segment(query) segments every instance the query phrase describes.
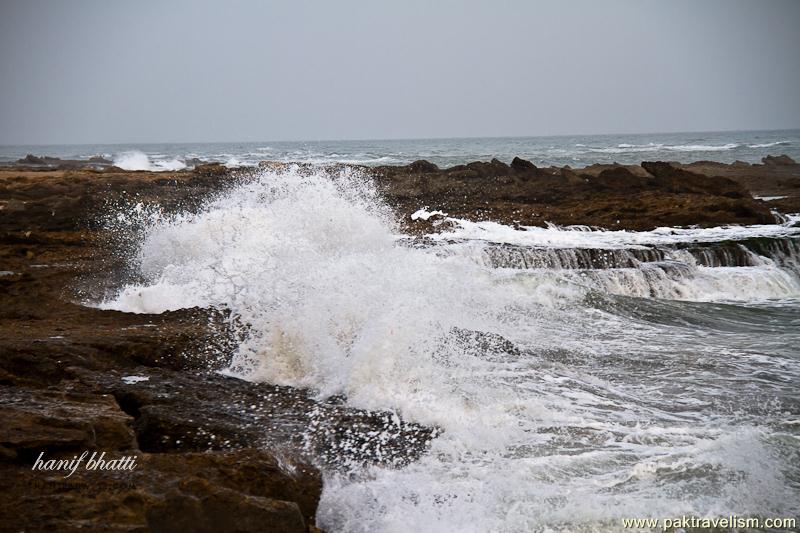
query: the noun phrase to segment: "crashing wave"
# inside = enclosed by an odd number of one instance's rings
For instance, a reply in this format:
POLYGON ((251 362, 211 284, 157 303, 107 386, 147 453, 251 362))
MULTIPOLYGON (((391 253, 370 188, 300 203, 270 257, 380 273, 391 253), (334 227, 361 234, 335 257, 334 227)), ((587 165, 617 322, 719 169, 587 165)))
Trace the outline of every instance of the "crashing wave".
MULTIPOLYGON (((723 304, 702 304, 677 300, 796 297, 799 283, 790 264, 797 259, 793 224, 699 229, 660 228, 650 232, 595 231, 589 228, 520 228, 450 219, 450 231, 427 237, 428 246, 408 246, 370 180, 349 168, 328 172, 291 167, 264 171, 192 211, 172 215, 132 209, 115 220, 146 228, 134 261, 141 281, 124 287, 100 306, 130 312, 155 312, 193 306, 226 308, 246 329, 230 372, 244 378, 309 388, 322 397, 341 394, 352 406, 395 410, 400 416, 444 429, 427 454, 406 467, 328 474, 317 518, 329 530, 527 531, 537 528, 604 531, 645 509, 654 516, 757 513, 766 509, 776 516, 797 514, 797 491, 787 487, 786 473, 792 469, 793 437, 765 435, 763 421, 779 426, 787 411, 741 387, 741 376, 764 375, 767 358, 782 358, 797 341, 791 308, 787 329, 772 317, 781 309, 726 316, 723 304), (687 315, 694 320, 719 319, 714 335, 687 327, 687 315), (769 328, 769 355, 753 342, 752 327, 769 328), (521 257, 522 268, 502 263, 521 257), (742 320, 761 320, 748 330, 742 320), (670 315, 658 306, 668 302, 670 315)), ((795 356, 780 360, 780 375, 763 378, 775 392, 800 380, 795 356)))
POLYGON ((176 158, 170 159, 157 159, 153 162, 148 155, 140 151, 126 151, 118 154, 114 156, 113 161, 114 165, 124 170, 135 171, 172 171, 181 170, 187 168, 186 163, 176 158))

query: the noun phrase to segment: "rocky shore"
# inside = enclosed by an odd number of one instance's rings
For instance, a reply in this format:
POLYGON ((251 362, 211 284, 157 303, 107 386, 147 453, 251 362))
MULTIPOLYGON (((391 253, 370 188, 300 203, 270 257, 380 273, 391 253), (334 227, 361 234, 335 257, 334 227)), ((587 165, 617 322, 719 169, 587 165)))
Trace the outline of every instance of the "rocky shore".
POLYGON ((321 487, 320 466, 370 461, 399 466, 424 451, 435 430, 405 423, 386 413, 369 413, 343 407, 340 397, 318 403, 305 391, 243 381, 218 374, 235 342, 223 316, 199 308, 156 315, 129 314, 88 307, 80 303, 97 297, 126 267, 97 221, 112 203, 124 196, 185 209, 226 184, 227 175, 213 168, 180 173, 102 172, 86 169, 63 171, 21 169, 0 171, 0 477, 0 522, 2 530, 63 531, 103 528, 110 531, 313 531, 321 487), (135 454, 138 466, 133 472, 79 471, 65 480, 64 472, 30 470, 41 453, 48 459, 71 459, 85 451, 107 452, 110 458, 135 454))
POLYGON ((425 206, 447 212, 450 216, 475 220, 493 220, 514 225, 542 226, 549 222, 561 225, 590 225, 609 229, 646 230, 661 226, 715 226, 723 224, 761 224, 774 222, 773 208, 794 212, 800 210, 800 166, 785 156, 775 161, 766 157, 763 165, 736 164, 732 165, 702 162, 689 165, 661 162, 643 162, 640 166, 595 165, 580 169, 565 167, 538 168, 531 163, 517 158, 510 165, 494 160, 440 169, 428 162, 418 162, 405 167, 380 167, 375 170, 378 180, 391 203, 405 214, 425 206), (757 200, 753 196, 780 196, 770 201, 757 200))
MULTIPOLYGON (((82 305, 100 298, 126 274, 125 257, 119 253, 119 239, 99 223, 122 201, 156 202, 166 209, 193 209, 208 195, 224 189, 251 171, 232 171, 219 164, 199 164, 192 170, 173 172, 128 172, 101 161, 62 163, 51 158, 30 158, 0 168, 0 383, 0 523, 4 529, 19 531, 105 529, 112 531, 313 531, 322 483, 321 468, 368 462, 399 466, 423 454, 437 430, 404 422, 388 413, 365 412, 345 407, 340 397, 318 402, 309 391, 243 381, 220 374, 238 340, 224 311, 190 309, 154 315, 120 313, 82 305), (39 457, 69 460, 85 451, 106 452, 109 457, 137 456, 137 467, 131 471, 78 471, 67 479, 62 471, 31 470, 39 457)), ((784 156, 754 164, 644 162, 641 166, 597 165, 584 168, 538 168, 525 160, 477 162, 442 170, 423 160, 404 167, 365 168, 410 232, 431 231, 431 221, 411 221, 410 214, 421 208, 440 209, 455 217, 522 225, 581 224, 617 229, 639 230, 662 226, 774 223, 778 212, 800 212, 800 165, 784 156)))

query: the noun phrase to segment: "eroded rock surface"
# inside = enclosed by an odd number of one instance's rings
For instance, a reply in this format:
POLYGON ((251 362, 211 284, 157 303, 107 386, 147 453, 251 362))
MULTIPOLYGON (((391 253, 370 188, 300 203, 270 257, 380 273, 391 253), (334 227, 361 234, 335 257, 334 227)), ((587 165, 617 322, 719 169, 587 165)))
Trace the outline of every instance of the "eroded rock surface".
MULTIPOLYGON (((773 223, 775 218, 766 204, 753 198, 743 183, 720 174, 711 176, 693 171, 676 164, 660 162, 645 162, 639 167, 612 165, 595 165, 586 169, 556 168, 539 168, 527 161, 515 159, 510 166, 495 160, 439 169, 421 161, 404 167, 378 167, 378 181, 391 204, 402 212, 411 213, 423 207, 442 210, 454 217, 472 220, 492 220, 514 225, 543 225, 548 222, 564 225, 588 225, 613 229, 646 230, 661 226, 713 226, 732 223, 745 224, 773 223)), ((800 167, 793 168, 793 180, 800 183, 800 167)))

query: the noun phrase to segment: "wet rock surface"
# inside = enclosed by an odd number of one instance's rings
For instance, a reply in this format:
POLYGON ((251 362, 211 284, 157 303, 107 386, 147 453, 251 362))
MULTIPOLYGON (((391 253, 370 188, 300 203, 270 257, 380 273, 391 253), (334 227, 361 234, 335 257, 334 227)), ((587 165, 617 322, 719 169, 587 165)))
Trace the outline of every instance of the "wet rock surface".
POLYGON ((511 165, 495 160, 439 169, 426 162, 417 162, 404 167, 379 167, 375 170, 378 181, 390 203, 403 213, 411 213, 421 208, 443 210, 453 217, 475 220, 492 220, 514 225, 542 226, 549 222, 561 225, 587 225, 613 229, 646 230, 661 226, 714 226, 731 223, 744 224, 774 223, 775 218, 767 204, 752 197, 748 186, 755 186, 743 178, 748 174, 761 176, 759 186, 778 180, 786 181, 785 186, 800 192, 800 165, 747 165, 746 171, 722 164, 723 172, 716 166, 695 167, 664 162, 643 162, 641 166, 595 165, 583 169, 559 168, 538 168, 530 162, 516 158, 511 165))
POLYGON ((690 171, 706 175, 727 177, 741 184, 757 198, 764 202, 769 208, 785 213, 793 213, 800 212, 800 165, 786 155, 779 156, 768 156, 763 159, 761 164, 736 163, 729 165, 714 162, 704 161, 681 165, 675 165, 690 171))
POLYGON ((374 463, 397 467, 423 454, 435 431, 399 420, 390 413, 371 413, 345 407, 339 398, 320 403, 307 391, 243 381, 216 372, 226 365, 238 339, 224 311, 189 309, 153 315, 123 313, 86 306, 119 282, 125 259, 112 253, 115 242, 95 217, 115 208, 114 201, 155 202, 167 209, 191 209, 198 201, 231 183, 217 168, 178 173, 61 172, 20 170, 0 172, 0 419, 0 530, 71 531, 79 529, 121 531, 316 531, 314 518, 322 487, 321 466, 333 469, 351 464, 374 463), (106 453, 108 457, 136 456, 135 471, 77 471, 67 479, 61 471, 32 470, 38 458, 70 460, 85 452, 106 453))
MULTIPOLYGON (((234 351, 238 334, 223 310, 189 309, 153 315, 123 313, 86 306, 120 283, 125 271, 125 258, 113 253, 119 242, 99 222, 121 203, 153 203, 167 210, 194 209, 202 200, 247 177, 214 165, 178 172, 125 172, 113 167, 53 169, 44 158, 0 170, 0 477, 0 523, 9 530, 70 530, 103 528, 113 531, 311 531, 322 485, 321 468, 337 469, 350 464, 377 463, 399 467, 423 454, 437 430, 407 423, 392 413, 373 413, 347 408, 340 397, 318 402, 311 392, 242 380, 220 374, 234 351), (138 458, 133 471, 79 471, 65 480, 63 472, 31 470, 38 457, 70 459, 86 451, 138 458)), ((778 193, 796 199, 800 174, 799 166, 783 160, 762 165, 743 165, 646 163, 637 167, 595 166, 584 169, 542 169, 517 158, 509 165, 496 160, 442 169, 423 161, 403 167, 368 169, 402 220, 421 207, 446 210, 451 216, 538 225, 546 221, 630 229, 670 225, 772 222, 774 203, 753 199, 750 191, 778 193)), ((420 220, 417 231, 427 231, 431 225, 420 220)), ((282 163, 264 163, 264 168, 281 168, 282 163)))
POLYGON ((319 403, 306 391, 244 381, 213 372, 225 363, 224 348, 217 344, 209 351, 206 341, 225 337, 211 314, 197 309, 153 315, 136 315, 89 308, 70 302, 57 267, 31 269, 26 256, 2 264, 24 274, 6 281, 0 304, 5 311, 0 323, 0 465, 3 481, 0 511, 4 525, 14 529, 67 530, 104 524, 109 530, 220 531, 304 531, 312 525, 321 489, 321 474, 315 464, 336 467, 347 462, 378 462, 398 466, 422 453, 433 436, 432 430, 403 422, 387 426, 389 415, 347 409, 335 401, 319 403), (78 472, 66 482, 61 473, 30 471, 38 456, 70 459, 86 450, 136 456, 140 464, 134 472, 78 472), (23 506, 30 512, 15 514, 23 506))

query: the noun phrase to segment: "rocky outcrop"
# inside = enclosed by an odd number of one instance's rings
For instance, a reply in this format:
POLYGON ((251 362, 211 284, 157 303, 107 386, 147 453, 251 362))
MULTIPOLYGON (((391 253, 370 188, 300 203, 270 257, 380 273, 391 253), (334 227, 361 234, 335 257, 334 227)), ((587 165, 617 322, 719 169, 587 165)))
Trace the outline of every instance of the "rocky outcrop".
POLYGON ((234 379, 213 372, 224 364, 227 332, 212 312, 196 309, 153 315, 136 315, 90 308, 72 303, 67 291, 77 272, 97 266, 91 259, 72 254, 73 245, 64 246, 59 257, 56 244, 50 239, 47 252, 34 243, 2 245, 2 266, 15 274, 0 277, 4 290, 0 295, 0 429, 0 513, 4 526, 17 530, 69 530, 102 526, 110 530, 207 531, 305 531, 312 526, 321 489, 321 475, 309 461, 335 468, 348 463, 382 463, 399 466, 423 453, 435 433, 430 429, 400 421, 388 414, 352 410, 336 399, 318 403, 306 391, 234 379), (39 453, 53 459, 70 459, 86 451, 106 452, 111 457, 134 455, 139 465, 133 472, 78 472, 65 482, 63 475, 31 470, 39 453), (62 267, 30 268, 31 262, 70 258, 74 264, 64 272, 62 267), (21 245, 34 254, 18 254, 21 245))
POLYGON ((756 196, 800 196, 800 166, 787 156, 768 156, 762 159, 763 164, 751 164, 740 162, 729 164, 707 161, 703 161, 687 164, 674 163, 671 165, 710 177, 724 177, 735 181, 743 186, 752 194, 756 196))
POLYGON ((166 209, 190 208, 198 203, 210 193, 222 189, 229 183, 224 172, 219 172, 220 165, 212 165, 196 171, 170 172, 129 172, 118 170, 99 172, 88 170, 50 171, 26 171, 0 170, 0 231, 30 231, 35 232, 78 231, 84 229, 97 229, 98 224, 116 204, 137 202, 157 204, 166 209))
POLYGON ((230 182, 218 172, 148 173, 0 170, 0 479, 0 529, 39 531, 107 530, 112 531, 315 531, 315 515, 321 489, 320 465, 333 469, 364 463, 400 466, 424 453, 436 430, 404 422, 388 413, 359 411, 346 407, 339 397, 319 403, 306 391, 225 377, 215 371, 227 364, 239 337, 224 312, 192 309, 150 315, 122 313, 81 305, 86 299, 96 299, 124 278, 124 263, 112 250, 119 244, 97 219, 121 201, 156 203, 166 209, 191 209, 210 193, 223 189, 230 182), (69 460, 85 452, 106 453, 108 458, 135 457, 137 467, 131 471, 77 471, 67 479, 62 472, 33 470, 41 453, 46 459, 69 460))
MULTIPOLYGON (((434 169, 417 162, 406 167, 380 167, 374 170, 377 181, 387 199, 401 213, 411 213, 423 207, 443 210, 452 216, 474 220, 492 220, 521 225, 543 225, 548 222, 564 225, 578 224, 621 229, 642 230, 656 227, 693 225, 710 226, 732 223, 751 224, 774 222, 775 218, 764 204, 754 200, 742 185, 724 177, 708 177, 668 163, 657 162, 645 163, 635 171, 625 166, 594 166, 587 170, 566 168, 538 168, 530 162, 515 158, 510 166, 497 160, 459 165, 446 169, 434 169)), ((430 230, 430 223, 423 221, 418 224, 424 231, 430 230)))
POLYGON ((11 164, 6 163, 0 164, 0 168, 4 167, 13 166, 19 168, 65 170, 73 170, 77 169, 90 170, 104 170, 113 168, 113 161, 107 159, 101 156, 94 156, 87 159, 63 159, 55 157, 45 156, 37 156, 29 154, 24 157, 11 164))
MULTIPOLYGON (((157 454, 137 453, 133 471, 83 470, 65 479, 63 472, 51 473, 31 470, 29 466, 0 461, 0 471, 5 485, 0 505, 5 530, 72 531, 77 529, 115 531, 258 531, 307 532, 312 523, 321 488, 321 478, 312 467, 279 458, 263 450, 241 449, 217 453, 157 454)), ((75 455, 47 454, 52 458, 71 458, 75 455)))
POLYGON ((792 166, 797 164, 793 159, 786 155, 772 156, 774 155, 769 155, 762 158, 762 164, 770 166, 792 166))
POLYGON ((193 170, 195 174, 203 176, 218 177, 225 176, 230 173, 230 169, 221 163, 215 162, 207 163, 196 164, 193 170))
POLYGON ((136 447, 136 439, 130 424, 131 418, 120 410, 113 396, 76 393, 65 390, 31 389, 22 387, 6 390, 0 400, 0 425, 3 429, 0 439, 0 454, 7 459, 19 459, 32 458, 42 451, 50 453, 64 450, 85 449, 129 450, 136 447))

